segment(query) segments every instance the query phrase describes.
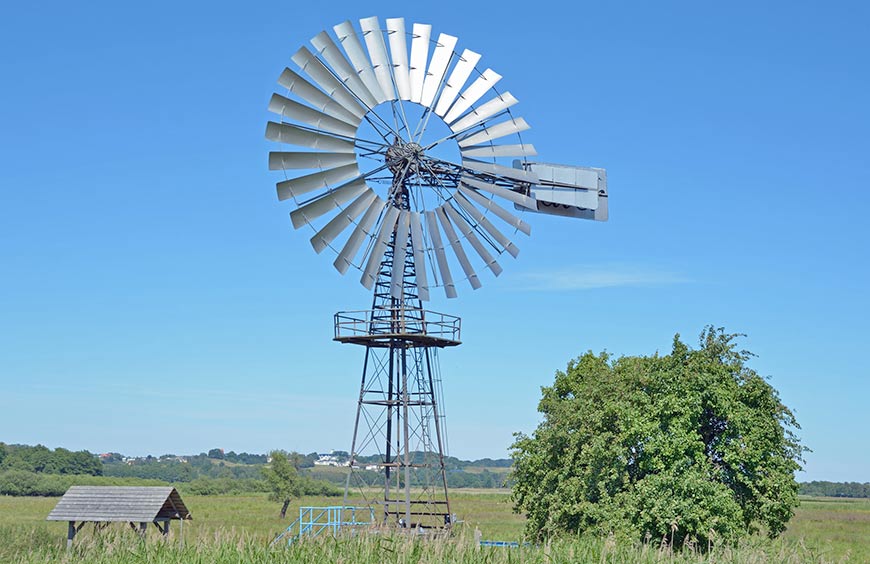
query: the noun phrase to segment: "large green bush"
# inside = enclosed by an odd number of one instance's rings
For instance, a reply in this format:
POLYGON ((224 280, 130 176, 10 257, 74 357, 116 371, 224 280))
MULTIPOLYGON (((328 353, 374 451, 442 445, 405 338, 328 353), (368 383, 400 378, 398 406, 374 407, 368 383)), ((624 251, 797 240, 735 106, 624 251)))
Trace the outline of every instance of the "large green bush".
POLYGON ((802 448, 793 430, 798 428, 795 418, 768 383, 745 364, 751 354, 735 349, 734 336, 709 327, 702 333, 698 350, 690 349, 676 336, 671 354, 613 359, 607 354, 586 353, 557 375, 553 386, 544 388, 539 410, 545 418, 531 437, 519 434, 513 448, 515 469, 513 495, 516 510, 528 515, 527 532, 535 537, 581 532, 623 535, 639 539, 664 537, 678 545, 690 538, 702 546, 721 540, 731 541, 761 528, 772 537, 782 533, 798 502, 794 473, 800 468, 802 448))

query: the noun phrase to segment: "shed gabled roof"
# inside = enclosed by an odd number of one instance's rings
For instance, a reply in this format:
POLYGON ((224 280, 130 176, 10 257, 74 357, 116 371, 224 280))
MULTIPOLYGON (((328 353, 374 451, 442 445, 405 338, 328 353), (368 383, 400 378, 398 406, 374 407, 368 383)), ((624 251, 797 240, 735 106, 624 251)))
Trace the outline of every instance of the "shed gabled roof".
POLYGON ((191 515, 174 487, 84 486, 71 486, 48 516, 46 520, 63 521, 128 522, 142 522, 163 521, 171 519, 192 519, 191 515))

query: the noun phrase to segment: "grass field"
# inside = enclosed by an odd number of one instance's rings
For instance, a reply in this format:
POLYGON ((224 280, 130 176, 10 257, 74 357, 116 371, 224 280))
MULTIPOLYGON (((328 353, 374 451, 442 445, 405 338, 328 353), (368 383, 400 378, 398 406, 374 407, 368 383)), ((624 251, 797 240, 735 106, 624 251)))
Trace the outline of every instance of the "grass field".
POLYGON ((804 499, 786 534, 780 540, 753 539, 736 549, 716 547, 711 555, 672 553, 656 544, 620 546, 608 539, 572 539, 555 542, 550 546, 515 549, 496 548, 475 550, 472 542, 474 529, 479 527, 484 539, 521 540, 523 518, 512 513, 506 491, 483 490, 454 492, 454 511, 464 520, 455 539, 426 543, 385 535, 335 540, 328 537, 286 548, 268 549, 268 543, 298 515, 298 505, 334 505, 336 498, 305 498, 289 510, 287 520, 281 521, 277 515, 278 507, 263 496, 195 496, 182 494, 195 519, 184 525, 182 546, 177 522, 170 541, 163 543, 154 529, 143 544, 130 529, 117 525, 97 533, 87 525, 75 540, 76 548, 70 555, 64 549, 67 524, 43 520, 58 498, 30 498, 0 497, 0 559, 1 563, 84 562, 99 564, 193 562, 211 563, 320 562, 629 562, 870 562, 870 500, 812 498, 804 499))

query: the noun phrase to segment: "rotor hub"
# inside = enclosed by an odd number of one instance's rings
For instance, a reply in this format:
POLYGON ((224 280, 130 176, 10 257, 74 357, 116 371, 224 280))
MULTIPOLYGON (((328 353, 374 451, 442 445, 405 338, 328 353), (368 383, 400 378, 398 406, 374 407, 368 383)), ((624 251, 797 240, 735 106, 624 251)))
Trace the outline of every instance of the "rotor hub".
POLYGON ((393 174, 397 177, 406 177, 411 176, 418 171, 421 159, 424 153, 422 148, 417 142, 405 142, 400 139, 396 139, 391 146, 388 147, 385 154, 385 161, 393 174))

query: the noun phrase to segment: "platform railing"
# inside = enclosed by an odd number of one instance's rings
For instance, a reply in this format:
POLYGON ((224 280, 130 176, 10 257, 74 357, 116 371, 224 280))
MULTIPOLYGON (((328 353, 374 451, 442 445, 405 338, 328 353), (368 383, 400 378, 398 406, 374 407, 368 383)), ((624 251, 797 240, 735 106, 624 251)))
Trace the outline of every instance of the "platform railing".
POLYGON ((445 340, 460 341, 461 318, 437 312, 413 308, 381 308, 383 309, 350 311, 335 313, 335 339, 384 335, 426 336, 445 340))

